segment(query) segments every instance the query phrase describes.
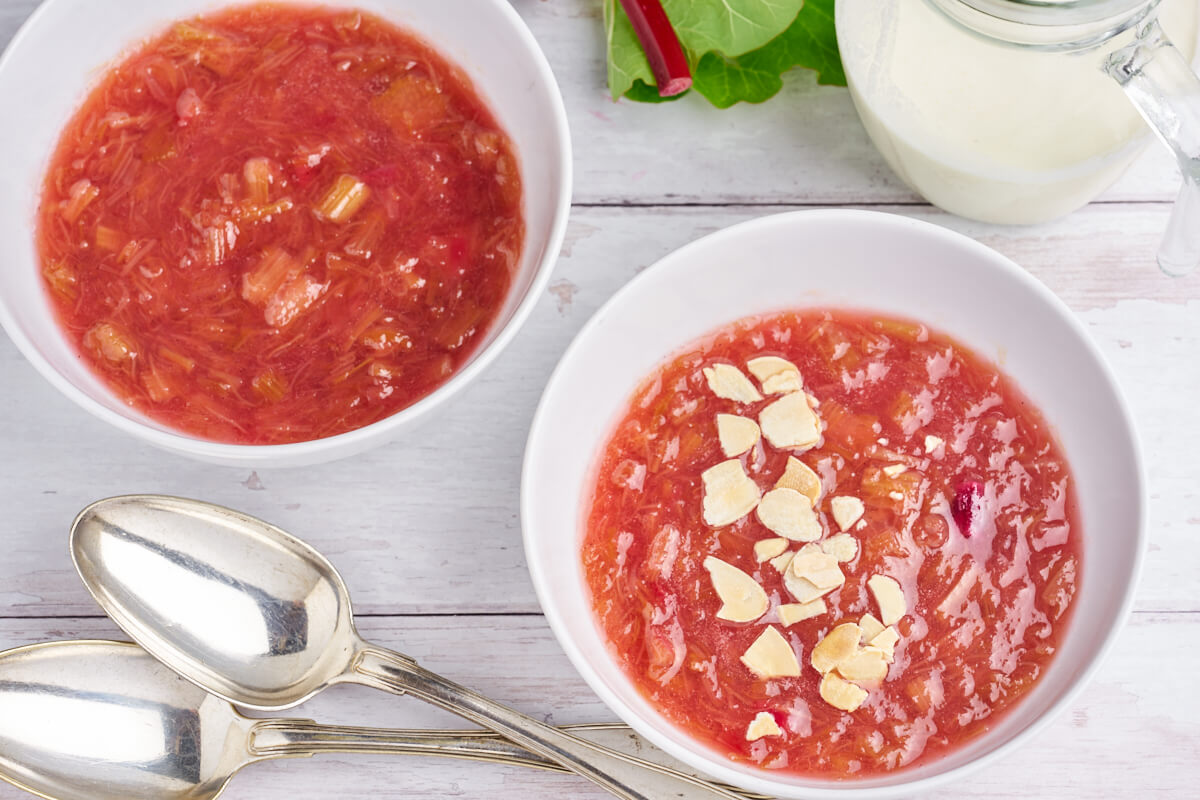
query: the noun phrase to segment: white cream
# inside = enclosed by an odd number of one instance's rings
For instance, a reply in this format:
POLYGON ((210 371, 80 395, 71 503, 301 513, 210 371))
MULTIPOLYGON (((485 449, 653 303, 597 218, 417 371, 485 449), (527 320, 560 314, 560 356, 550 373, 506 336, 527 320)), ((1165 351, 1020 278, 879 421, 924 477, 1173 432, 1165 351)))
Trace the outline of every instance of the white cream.
MULTIPOLYGON (((869 135, 895 171, 915 190, 940 207, 963 216, 996 223, 1036 223, 1059 217, 1088 202, 1116 180, 1150 140, 1146 126, 1117 83, 1101 71, 1103 54, 1096 50, 1074 54, 1045 53, 994 43, 967 32, 923 0, 837 0, 836 11, 838 37, 851 93, 869 135)), ((1195 0, 1163 0, 1160 13, 1164 28, 1190 60, 1195 52, 1200 4, 1195 0)))

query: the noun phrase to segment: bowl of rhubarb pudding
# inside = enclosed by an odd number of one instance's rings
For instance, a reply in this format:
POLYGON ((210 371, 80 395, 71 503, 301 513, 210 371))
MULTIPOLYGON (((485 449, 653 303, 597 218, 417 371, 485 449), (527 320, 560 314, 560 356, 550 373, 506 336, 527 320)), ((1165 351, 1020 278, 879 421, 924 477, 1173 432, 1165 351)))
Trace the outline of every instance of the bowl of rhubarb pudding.
POLYGON ((680 248, 619 291, 583 329, 549 381, 529 437, 523 477, 522 518, 530 572, 549 623, 575 667, 614 712, 668 753, 713 777, 753 791, 786 798, 914 796, 999 759, 1025 742, 1075 699, 1111 645, 1130 607, 1146 535, 1144 475, 1131 416, 1109 369, 1079 322, 1059 299, 1010 260, 963 236, 923 222, 878 213, 830 210, 775 215, 738 225, 680 248))
POLYGON ((0 61, 0 103, 23 110, 20 124, 0 128, 9 171, 0 189, 0 235, 6 243, 6 267, 0 274, 0 321, 23 353, 54 386, 94 415, 159 447, 211 461, 250 465, 297 465, 347 456, 393 438, 458 392, 488 365, 515 334, 544 290, 560 246, 570 205, 572 156, 562 100, 546 60, 516 12, 504 0, 482 0, 464 15, 458 4, 380 0, 222 5, 205 0, 139 0, 123 3, 120 13, 87 0, 48 0, 31 16, 0 61))

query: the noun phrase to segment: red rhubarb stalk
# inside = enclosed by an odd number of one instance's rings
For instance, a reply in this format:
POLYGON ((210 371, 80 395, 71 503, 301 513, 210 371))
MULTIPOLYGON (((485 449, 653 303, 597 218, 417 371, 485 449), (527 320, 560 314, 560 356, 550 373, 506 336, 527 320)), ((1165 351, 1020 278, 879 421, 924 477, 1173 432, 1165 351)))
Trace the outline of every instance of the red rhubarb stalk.
POLYGON ((656 80, 660 96, 665 97, 673 96, 686 91, 692 86, 692 76, 686 55, 660 1, 656 0, 619 0, 631 21, 635 32, 644 50, 656 80))

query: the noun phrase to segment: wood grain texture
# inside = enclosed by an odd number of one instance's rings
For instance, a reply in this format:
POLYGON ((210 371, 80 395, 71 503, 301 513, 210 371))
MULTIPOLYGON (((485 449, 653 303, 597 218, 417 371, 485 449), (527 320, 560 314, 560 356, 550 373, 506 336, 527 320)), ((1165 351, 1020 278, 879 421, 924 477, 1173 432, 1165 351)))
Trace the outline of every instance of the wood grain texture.
MULTIPOLYGON (((0 502, 7 512, 0 528, 0 649, 46 639, 115 634, 74 576, 66 549, 67 525, 81 506, 101 496, 136 491, 176 493, 220 502, 265 517, 310 541, 330 556, 351 586, 365 636, 419 656, 428 665, 530 713, 558 723, 612 719, 567 662, 538 612, 521 549, 517 497, 525 436, 542 387, 559 356, 586 319, 625 282, 668 252, 701 235, 762 214, 823 205, 859 205, 925 219, 971 235, 1022 264, 1066 301, 1090 330, 1120 379, 1139 423, 1151 479, 1151 546, 1134 617, 1102 673, 1072 710, 1030 746, 936 798, 1056 798, 1191 797, 1200 776, 1200 704, 1190 665, 1200 652, 1200 602, 1192 588, 1200 551, 1200 431, 1193 408, 1200 391, 1200 274, 1174 281, 1159 275, 1152 259, 1178 180, 1171 158, 1154 148, 1096 204, 1064 221, 1025 229, 965 222, 923 205, 894 177, 866 139, 845 90, 818 87, 801 71, 788 76, 783 96, 765 105, 717 111, 694 98, 662 108, 610 102, 603 84, 603 46, 597 0, 513 0, 542 44, 563 87, 576 144, 577 204, 555 280, 525 329, 492 369, 424 429, 402 441, 349 461, 309 469, 248 471, 202 465, 152 450, 94 420, 60 396, 0 336, 0 502)), ((229 798, 403 797, 408 798, 598 798, 603 795, 568 777, 438 760, 344 757, 262 766, 236 779, 229 798)), ((443 713, 364 690, 341 687, 295 712, 331 722, 411 726, 456 724, 443 713)), ((0 0, 0 48, 35 7, 38 0, 0 0)), ((0 786, 0 800, 24 796, 0 786)))
MULTIPOLYGON (((1200 636, 1200 614, 1138 614, 1122 634, 1116 650, 1078 702, 1031 743, 990 768, 929 797, 933 800, 961 798, 1090 800, 1127 797, 1194 798, 1195 765, 1200 756, 1200 729, 1193 723, 1200 713, 1200 700, 1189 671, 1162 669, 1166 653, 1195 657, 1200 636)), ((568 664, 541 618, 462 617, 369 619, 361 622, 365 637, 380 644, 403 649, 428 666, 526 712, 557 724, 613 719, 568 664)), ((234 780, 226 797, 230 800, 277 798, 312 800, 333 796, 421 799, 450 798, 565 798, 599 800, 606 795, 573 778, 511 768, 408 757, 329 757, 254 766, 234 780)), ((339 724, 457 727, 457 719, 406 698, 395 698, 360 687, 336 687, 286 715, 339 724)), ((113 638, 117 632, 106 620, 0 620, 0 650, 26 642, 83 637, 113 638)), ((0 785, 0 800, 18 800, 25 795, 0 785)))

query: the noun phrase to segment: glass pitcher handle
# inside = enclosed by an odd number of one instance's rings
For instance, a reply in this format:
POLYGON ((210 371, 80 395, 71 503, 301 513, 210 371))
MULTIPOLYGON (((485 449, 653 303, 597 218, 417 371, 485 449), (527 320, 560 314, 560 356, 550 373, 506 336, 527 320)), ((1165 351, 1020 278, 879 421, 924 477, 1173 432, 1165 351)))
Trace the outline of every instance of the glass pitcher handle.
POLYGON ((1158 264, 1169 275, 1184 275, 1200 265, 1200 80, 1179 50, 1173 46, 1163 31, 1157 19, 1153 18, 1141 26, 1133 43, 1111 54, 1105 64, 1105 71, 1120 83, 1139 111, 1159 137, 1177 156, 1183 177, 1183 184, 1158 256, 1158 264))

